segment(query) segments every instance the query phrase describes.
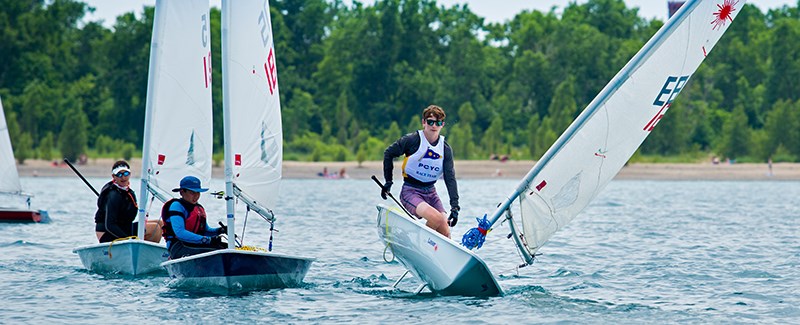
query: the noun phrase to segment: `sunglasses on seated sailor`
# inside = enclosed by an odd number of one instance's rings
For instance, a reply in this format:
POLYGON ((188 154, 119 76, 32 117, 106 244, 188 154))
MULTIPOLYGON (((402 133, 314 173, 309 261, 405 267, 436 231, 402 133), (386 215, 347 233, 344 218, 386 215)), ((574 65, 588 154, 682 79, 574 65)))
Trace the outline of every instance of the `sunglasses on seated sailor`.
POLYGON ((115 174, 114 175, 114 176, 119 177, 130 176, 130 172, 128 171, 121 171, 123 172, 119 172, 115 174))
POLYGON ((426 121, 427 125, 432 126, 436 125, 437 126, 441 126, 444 124, 444 120, 439 120, 429 119, 424 120, 426 121))

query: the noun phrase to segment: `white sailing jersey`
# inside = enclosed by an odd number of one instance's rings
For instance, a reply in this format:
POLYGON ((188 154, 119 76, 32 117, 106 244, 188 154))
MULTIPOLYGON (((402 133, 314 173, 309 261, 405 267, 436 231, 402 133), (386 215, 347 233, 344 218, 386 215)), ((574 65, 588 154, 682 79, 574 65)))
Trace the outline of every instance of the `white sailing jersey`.
POLYGON ((444 148, 444 137, 440 135, 436 146, 432 146, 427 140, 422 130, 418 130, 420 141, 420 145, 416 152, 404 159, 403 166, 403 177, 411 177, 425 183, 434 182, 440 178, 443 174, 444 148))

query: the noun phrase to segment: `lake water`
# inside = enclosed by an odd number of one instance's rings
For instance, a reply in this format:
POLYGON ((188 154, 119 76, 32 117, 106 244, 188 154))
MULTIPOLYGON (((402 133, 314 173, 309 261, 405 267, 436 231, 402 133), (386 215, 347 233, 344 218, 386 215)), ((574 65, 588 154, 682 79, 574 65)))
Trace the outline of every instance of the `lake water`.
MULTIPOLYGON (((383 262, 383 246, 377 237, 375 204, 381 203, 377 186, 370 180, 285 180, 282 184, 282 204, 274 209, 279 218, 273 251, 317 258, 300 288, 252 292, 237 296, 218 296, 168 288, 166 275, 137 278, 94 274, 84 270, 77 255, 70 252, 74 247, 94 243, 93 218, 96 197, 78 178, 22 178, 24 188, 35 195, 34 207, 48 209, 52 222, 48 224, 0 224, 0 323, 219 323, 232 320, 238 323, 420 323, 424 322, 471 323, 521 323, 560 322, 593 323, 796 323, 800 317, 800 209, 797 205, 800 194, 799 182, 747 182, 615 181, 574 221, 543 248, 535 264, 517 271, 520 260, 504 226, 498 226, 478 253, 494 271, 507 295, 492 298, 446 297, 410 294, 421 283, 409 277, 393 290, 390 285, 405 271, 398 262, 383 262)), ((476 224, 473 217, 487 213, 517 185, 515 180, 463 180, 459 182, 463 211, 454 238, 476 224)), ((250 215, 244 244, 265 246, 269 236, 268 225, 259 218, 250 215)), ((224 202, 203 196, 212 223, 224 219, 224 202)), ((98 189, 106 179, 89 179, 98 189)), ((215 180, 211 189, 222 189, 222 180, 215 180)), ((242 217, 237 217, 237 230, 242 231, 242 217)), ((156 215, 160 206, 150 209, 156 215)))

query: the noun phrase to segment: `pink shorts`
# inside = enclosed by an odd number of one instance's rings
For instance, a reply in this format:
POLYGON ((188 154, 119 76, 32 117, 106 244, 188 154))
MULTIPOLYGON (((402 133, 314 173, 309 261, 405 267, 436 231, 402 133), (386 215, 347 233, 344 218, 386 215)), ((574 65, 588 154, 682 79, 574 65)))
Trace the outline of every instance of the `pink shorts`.
POLYGON ((403 185, 400 195, 403 206, 413 215, 417 215, 416 208, 421 202, 425 202, 437 210, 443 212, 445 212, 443 205, 436 191, 435 187, 431 186, 430 188, 424 189, 414 187, 407 185, 403 185))

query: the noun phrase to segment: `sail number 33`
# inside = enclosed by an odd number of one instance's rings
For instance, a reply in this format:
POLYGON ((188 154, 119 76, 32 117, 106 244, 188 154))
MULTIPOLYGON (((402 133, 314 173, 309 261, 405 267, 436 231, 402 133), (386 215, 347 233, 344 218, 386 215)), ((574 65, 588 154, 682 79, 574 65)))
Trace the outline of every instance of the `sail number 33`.
POLYGON ((678 77, 674 76, 669 76, 661 89, 657 95, 653 103, 654 106, 660 107, 658 112, 647 124, 643 129, 648 132, 652 130, 664 115, 666 111, 670 106, 675 97, 683 88, 690 76, 688 75, 678 77))

